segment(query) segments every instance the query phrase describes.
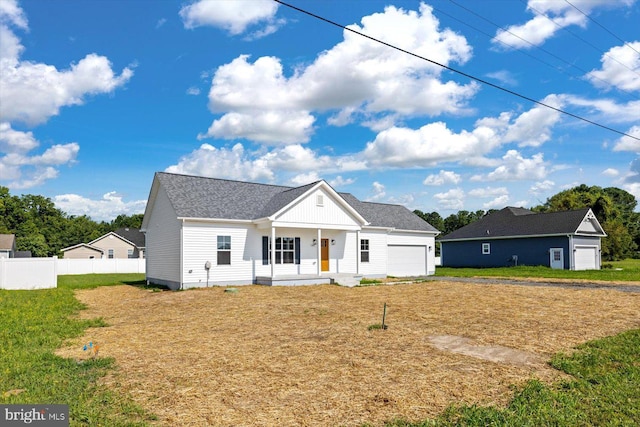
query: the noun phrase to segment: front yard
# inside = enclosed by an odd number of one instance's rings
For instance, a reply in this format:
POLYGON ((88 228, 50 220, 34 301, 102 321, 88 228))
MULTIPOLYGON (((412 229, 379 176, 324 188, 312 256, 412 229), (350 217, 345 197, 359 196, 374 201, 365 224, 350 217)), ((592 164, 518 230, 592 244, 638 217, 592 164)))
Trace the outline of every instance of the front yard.
POLYGON ((237 292, 225 292, 224 287, 164 293, 133 286, 104 287, 75 293, 88 308, 82 318, 101 318, 109 326, 89 329, 83 337, 71 340, 58 354, 79 361, 91 357, 81 346, 88 341, 101 343, 99 357, 113 358, 118 367, 99 382, 101 388, 127 394, 145 410, 158 416, 160 425, 379 425, 398 418, 415 422, 437 416, 453 404, 506 405, 513 396, 513 385, 523 386, 527 380, 538 379, 544 384, 569 378, 546 363, 559 351, 567 352, 580 343, 640 327, 640 294, 606 290, 539 288, 504 285, 485 285, 446 282, 366 287, 349 289, 336 286, 291 287, 238 286, 237 292), (388 330, 369 328, 380 323, 386 302, 388 330))

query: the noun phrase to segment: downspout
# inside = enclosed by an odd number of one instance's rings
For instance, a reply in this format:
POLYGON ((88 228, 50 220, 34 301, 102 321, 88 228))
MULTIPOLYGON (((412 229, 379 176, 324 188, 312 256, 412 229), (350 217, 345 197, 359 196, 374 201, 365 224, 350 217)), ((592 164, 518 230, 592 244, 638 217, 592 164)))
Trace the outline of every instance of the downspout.
POLYGON ((360 235, 360 230, 357 230, 356 233, 356 274, 360 276, 361 262, 361 256, 360 235))

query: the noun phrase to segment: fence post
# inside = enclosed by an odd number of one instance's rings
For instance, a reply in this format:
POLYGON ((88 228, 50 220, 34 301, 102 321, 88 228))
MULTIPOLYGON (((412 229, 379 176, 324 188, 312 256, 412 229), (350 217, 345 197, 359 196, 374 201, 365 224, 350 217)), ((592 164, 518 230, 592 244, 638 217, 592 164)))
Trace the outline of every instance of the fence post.
POLYGON ((4 289, 6 278, 6 271, 5 260, 4 258, 0 258, 0 289, 4 289))

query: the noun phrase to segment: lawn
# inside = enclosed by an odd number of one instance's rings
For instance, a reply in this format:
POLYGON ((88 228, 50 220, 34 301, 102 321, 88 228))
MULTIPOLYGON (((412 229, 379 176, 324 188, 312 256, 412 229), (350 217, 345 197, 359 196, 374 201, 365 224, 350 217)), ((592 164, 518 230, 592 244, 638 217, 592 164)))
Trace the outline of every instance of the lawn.
POLYGON ((600 270, 594 270, 576 271, 552 269, 548 267, 536 266, 526 266, 495 268, 462 268, 440 267, 436 267, 436 276, 449 277, 507 277, 530 278, 545 278, 571 280, 585 280, 596 281, 619 282, 631 281, 640 282, 640 259, 628 259, 623 261, 606 262, 602 263, 608 267, 600 270))
POLYGON ((0 403, 69 403, 72 426, 213 425, 347 425, 427 426, 432 425, 602 425, 606 421, 618 425, 635 425, 640 419, 640 395, 636 392, 640 376, 640 294, 611 290, 544 288, 446 282, 348 288, 333 286, 293 287, 242 286, 232 293, 216 288, 174 292, 145 287, 142 275, 61 276, 58 289, 31 291, 0 291, 0 403), (100 343, 97 358, 82 348, 89 342, 100 343), (385 302, 387 330, 377 329, 385 302))
MULTIPOLYGON (((81 316, 102 319, 109 326, 88 329, 85 335, 70 342, 57 354, 81 361, 89 357, 80 347, 89 340, 101 342, 100 357, 114 358, 118 366, 101 380, 102 386, 128 395, 147 412, 156 414, 161 425, 271 425, 346 426, 381 425, 395 419, 432 423, 483 420, 512 420, 514 426, 527 419, 526 410, 548 413, 548 424, 572 424, 561 417, 578 416, 586 419, 624 407, 623 423, 637 416, 637 402, 630 394, 615 394, 619 384, 599 389, 595 381, 612 381, 597 373, 578 381, 547 364, 558 352, 570 353, 575 346, 640 327, 640 294, 609 290, 548 288, 445 282, 348 288, 335 286, 289 287, 238 286, 237 292, 225 292, 224 288, 198 289, 180 292, 156 292, 141 287, 121 286, 77 291, 77 297, 89 307, 81 316), (602 409, 576 405, 568 412, 552 412, 557 406, 602 394, 602 409), (518 420, 505 414, 516 390, 522 390, 511 411, 523 415, 518 420), (387 303, 386 330, 370 327, 381 322, 383 305, 387 303), (587 394, 570 394, 583 389, 587 394)), ((637 375, 637 337, 621 344, 631 352, 605 366, 619 373, 637 375)), ((555 366, 570 370, 571 363, 555 362, 555 366)), ((616 350, 616 343, 604 345, 616 350)), ((589 355, 584 361, 598 360, 589 355)))
POLYGON ((54 354, 55 350, 61 346, 65 340, 77 338, 83 334, 88 327, 103 327, 105 322, 99 318, 81 320, 76 316, 84 307, 74 296, 74 289, 85 289, 108 285, 118 285, 140 281, 144 275, 88 275, 84 276, 60 276, 57 289, 21 291, 0 290, 0 404, 24 403, 53 404, 66 404, 70 405, 71 425, 105 426, 142 425, 153 417, 130 399, 113 390, 97 386, 97 380, 115 367, 114 359, 100 357, 79 362, 73 359, 63 358, 54 354))

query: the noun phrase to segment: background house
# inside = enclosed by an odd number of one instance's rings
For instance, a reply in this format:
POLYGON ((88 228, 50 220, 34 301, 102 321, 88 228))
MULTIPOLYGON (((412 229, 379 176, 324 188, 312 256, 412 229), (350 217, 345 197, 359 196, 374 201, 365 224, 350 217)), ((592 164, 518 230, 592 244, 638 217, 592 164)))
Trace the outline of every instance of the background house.
POLYGON ((323 283, 352 281, 359 283, 359 277, 416 276, 435 273, 435 237, 439 232, 404 206, 364 202, 347 193, 338 193, 323 180, 300 187, 288 187, 164 173, 155 174, 142 225, 147 244, 146 271, 148 281, 176 288, 229 284, 280 284, 323 283))
POLYGON ((14 258, 16 250, 16 240, 14 234, 0 234, 0 258, 14 258))
POLYGON ((145 238, 143 233, 139 229, 131 228, 123 228, 110 232, 88 243, 81 243, 60 250, 64 253, 64 258, 71 259, 104 258, 109 259, 136 258, 143 258, 145 249, 145 238))
POLYGON ((442 267, 498 267, 520 265, 541 265, 553 268, 574 270, 601 269, 601 238, 606 236, 596 217, 590 209, 548 213, 537 213, 522 208, 509 207, 487 215, 481 219, 440 238, 442 267))

